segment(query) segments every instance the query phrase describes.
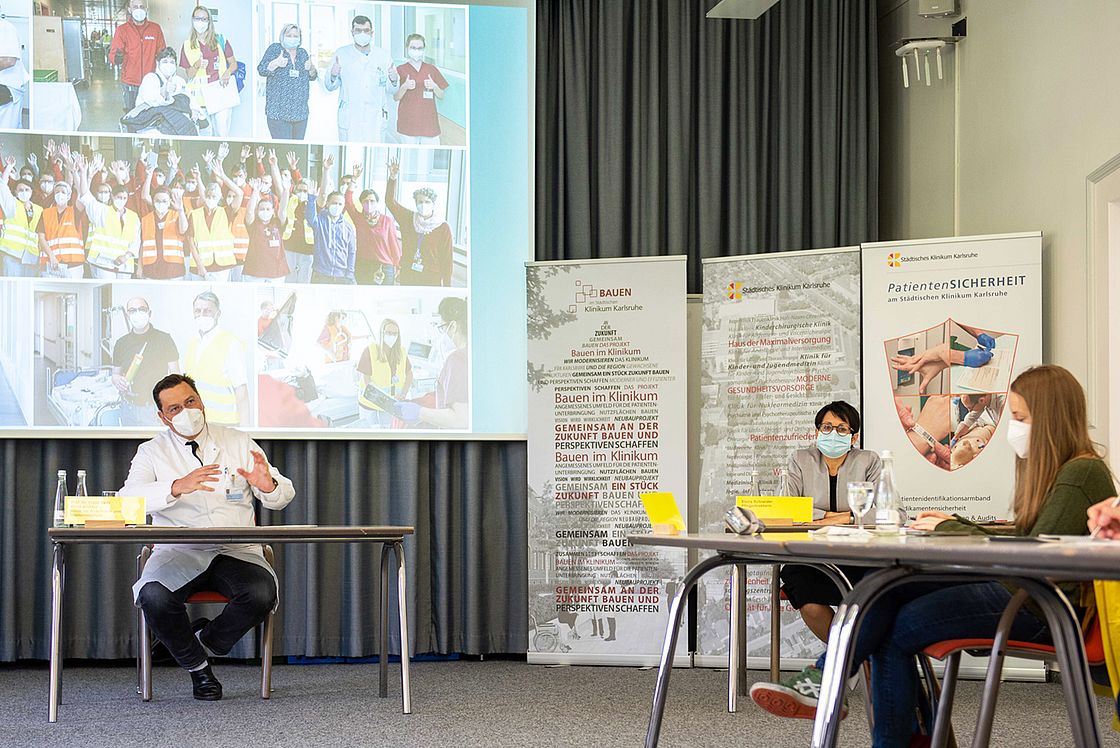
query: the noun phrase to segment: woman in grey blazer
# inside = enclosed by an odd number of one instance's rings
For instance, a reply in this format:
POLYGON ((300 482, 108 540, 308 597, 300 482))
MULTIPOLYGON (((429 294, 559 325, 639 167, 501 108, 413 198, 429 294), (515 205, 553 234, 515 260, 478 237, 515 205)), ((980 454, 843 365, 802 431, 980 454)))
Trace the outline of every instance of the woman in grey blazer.
MULTIPOLYGON (((880 457, 875 452, 856 448, 861 424, 860 415, 853 406, 842 400, 824 406, 815 416, 816 440, 814 446, 795 451, 791 457, 788 472, 788 486, 791 495, 812 497, 814 502, 814 519, 850 513, 846 484, 851 481, 878 481, 881 467, 880 457)), ((806 625, 822 641, 826 642, 833 615, 833 606, 839 605, 841 598, 840 590, 822 573, 808 566, 786 565, 780 570, 783 589, 790 604, 799 611, 806 625)), ((840 567, 853 584, 866 572, 860 567, 840 567)))

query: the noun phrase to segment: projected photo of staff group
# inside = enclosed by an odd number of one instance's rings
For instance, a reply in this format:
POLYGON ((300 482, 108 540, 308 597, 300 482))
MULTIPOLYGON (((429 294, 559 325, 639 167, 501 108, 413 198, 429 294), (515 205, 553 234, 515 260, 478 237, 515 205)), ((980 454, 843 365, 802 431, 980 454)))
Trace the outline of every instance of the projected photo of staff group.
MULTIPOLYGON (((524 23, 525 15, 478 15, 479 40, 472 40, 477 7, 407 3, 263 1, 198 5, 161 0, 71 0, 60 17, 45 3, 1 1, 0 46, 14 33, 23 59, 0 72, 0 88, 13 91, 11 102, 0 106, 0 314, 0 433, 83 430, 123 434, 161 429, 151 392, 156 381, 171 372, 194 377, 211 421, 276 434, 443 434, 524 430, 493 419, 476 422, 477 398, 490 413, 492 390, 475 386, 473 343, 480 313, 471 289, 500 292, 527 258, 527 216, 512 220, 509 240, 472 242, 472 178, 488 184, 501 175, 512 194, 528 192, 528 149, 517 156, 518 169, 496 176, 472 161, 472 150, 488 153, 502 129, 477 137, 472 128, 507 115, 470 110, 501 81, 474 82, 470 73, 472 44, 524 23), (4 121, 5 105, 18 112, 4 121)), ((488 191, 474 208, 481 221, 503 213, 506 196, 488 191)), ((528 130, 528 95, 519 92, 508 101, 524 108, 512 121, 528 130)), ((484 337, 518 334, 486 323, 484 337)), ((499 14, 522 9, 484 8, 499 14)))

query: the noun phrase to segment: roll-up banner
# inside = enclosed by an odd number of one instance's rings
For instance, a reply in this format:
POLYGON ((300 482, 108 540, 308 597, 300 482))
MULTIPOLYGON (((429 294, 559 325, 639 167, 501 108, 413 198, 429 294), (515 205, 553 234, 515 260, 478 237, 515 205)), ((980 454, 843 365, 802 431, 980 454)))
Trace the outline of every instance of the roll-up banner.
POLYGON ((865 440, 870 449, 893 451, 902 506, 912 515, 927 509, 961 513, 976 519, 1004 519, 1009 515, 1013 477, 1013 452, 1005 437, 1008 409, 1006 393, 1016 374, 1042 361, 1042 293, 1041 232, 1029 233, 863 244, 865 440))
MULTIPOLYGON (((665 257, 659 258, 527 264, 529 423, 528 431, 529 663, 646 664, 658 662, 671 598, 687 564, 685 551, 628 546, 626 535, 651 531, 639 494, 647 492, 673 492, 683 517, 687 510, 686 257, 665 257)), ((679 646, 676 664, 688 664, 687 646, 679 646)))
MULTIPOLYGON (((787 465, 793 451, 810 445, 815 436, 814 417, 820 406, 839 399, 860 406, 860 256, 858 247, 704 260, 704 308, 701 369, 701 460, 698 528, 703 532, 723 531, 722 516, 750 486, 752 470, 760 471, 762 494, 777 491, 777 471, 787 465)), ((725 665, 728 650, 729 574, 707 574, 698 587, 697 665, 725 665)), ((750 567, 747 579, 747 654, 750 665, 759 665, 768 657, 770 640, 769 566, 750 567)), ((789 608, 782 615, 782 658, 815 658, 822 646, 789 608)))

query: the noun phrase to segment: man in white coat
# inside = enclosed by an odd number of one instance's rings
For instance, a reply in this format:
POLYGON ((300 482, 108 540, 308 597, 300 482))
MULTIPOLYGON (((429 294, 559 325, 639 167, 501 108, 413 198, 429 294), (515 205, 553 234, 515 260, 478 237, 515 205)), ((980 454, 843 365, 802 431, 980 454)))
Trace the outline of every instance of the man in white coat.
MULTIPOLYGON (((269 464, 257 444, 242 432, 206 422, 204 405, 191 377, 174 373, 159 381, 152 390, 159 417, 169 430, 140 445, 134 457, 122 495, 144 496, 153 525, 191 527, 237 527, 254 525, 253 498, 272 511, 284 508, 295 497, 292 483, 269 464)), ((191 673, 194 699, 221 700, 223 690, 209 663, 206 650, 218 656, 227 654, 241 637, 274 610, 278 601, 278 582, 259 545, 157 545, 133 589, 136 604, 143 609, 148 625, 180 665, 191 673), (221 592, 231 601, 214 620, 200 619, 192 625, 184 603, 192 593, 205 589, 221 592)))
POLYGON ((352 19, 351 30, 354 44, 337 49, 328 75, 323 77, 324 86, 329 91, 341 90, 337 117, 339 142, 386 142, 386 126, 390 112, 389 107, 399 86, 399 75, 388 51, 372 45, 373 23, 367 16, 357 15, 352 19))

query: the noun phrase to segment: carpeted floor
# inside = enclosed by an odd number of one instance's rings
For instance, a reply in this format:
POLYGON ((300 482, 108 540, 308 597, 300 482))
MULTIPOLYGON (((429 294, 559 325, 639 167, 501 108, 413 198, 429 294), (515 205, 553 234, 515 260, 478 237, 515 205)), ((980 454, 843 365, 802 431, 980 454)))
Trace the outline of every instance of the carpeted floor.
MULTIPOLYGON (((273 699, 263 703, 257 696, 258 666, 226 663, 215 668, 225 687, 225 700, 212 704, 191 699, 187 674, 168 666, 155 669, 155 701, 143 704, 135 694, 134 671, 130 666, 73 666, 66 669, 64 699, 58 724, 46 723, 47 673, 45 665, 0 665, 0 746, 315 746, 640 746, 644 739, 655 673, 651 670, 599 667, 540 667, 514 661, 417 662, 412 668, 414 714, 400 713, 399 669, 390 667, 390 699, 376 699, 377 665, 276 666, 273 699)), ((762 712, 747 697, 736 715, 726 712, 725 671, 674 670, 661 746, 803 746, 808 744, 812 723, 779 719, 762 712)), ((1056 684, 1008 683, 1001 692, 993 746, 1066 746, 1070 741, 1061 688, 1056 684)), ((961 744, 968 745, 981 683, 962 682, 955 722, 961 744)), ((861 693, 854 693, 841 735, 841 746, 869 746, 861 693)), ((1110 702, 1100 699, 1098 709, 1104 746, 1120 746, 1107 724, 1110 702)))

